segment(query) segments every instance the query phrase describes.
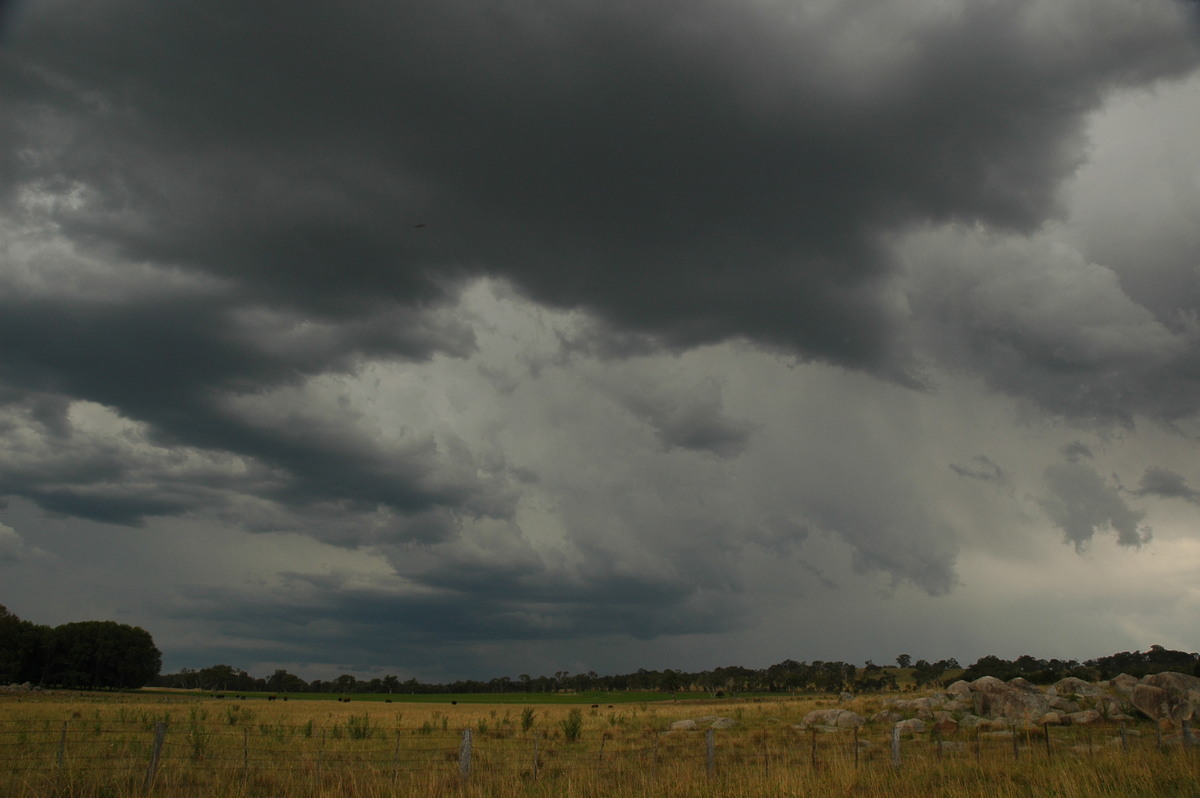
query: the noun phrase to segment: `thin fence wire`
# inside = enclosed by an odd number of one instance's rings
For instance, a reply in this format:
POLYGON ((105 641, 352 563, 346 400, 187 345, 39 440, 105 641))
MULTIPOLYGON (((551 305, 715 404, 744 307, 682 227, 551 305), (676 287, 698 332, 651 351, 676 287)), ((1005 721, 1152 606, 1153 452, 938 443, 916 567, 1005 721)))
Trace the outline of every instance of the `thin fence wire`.
POLYGON ((557 729, 474 728, 470 736, 457 729, 392 725, 363 716, 332 724, 237 723, 142 716, 128 719, 0 720, 0 794, 34 794, 38 786, 64 781, 145 784, 147 790, 191 788, 199 794, 217 784, 266 778, 313 784, 339 777, 391 780, 493 778, 530 781, 583 775, 611 780, 670 777, 706 778, 818 771, 831 768, 898 771, 908 768, 969 765, 1018 769, 1029 763, 1076 760, 1099 756, 1200 755, 1200 749, 1177 736, 1162 738, 1151 724, 1074 727, 1017 727, 1001 730, 964 729, 944 734, 902 735, 896 752, 890 725, 823 731, 779 724, 705 731, 664 731, 616 726, 604 730, 586 729, 570 741, 557 729), (464 744, 469 737, 469 767, 464 767, 464 744), (156 756, 156 730, 163 732, 156 756))

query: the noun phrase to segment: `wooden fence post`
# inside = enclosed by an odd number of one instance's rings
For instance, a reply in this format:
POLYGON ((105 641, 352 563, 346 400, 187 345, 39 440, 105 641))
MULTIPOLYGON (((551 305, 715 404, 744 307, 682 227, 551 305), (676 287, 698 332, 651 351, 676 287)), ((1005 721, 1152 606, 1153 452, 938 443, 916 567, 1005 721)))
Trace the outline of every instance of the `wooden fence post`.
POLYGON ((711 728, 706 731, 706 753, 707 773, 709 777, 713 776, 715 764, 715 730, 711 728))
POLYGON ((397 780, 399 767, 399 756, 401 744, 401 740, 402 732, 398 727, 396 733, 396 744, 394 749, 393 762, 393 768, 392 779, 394 783, 397 780))
POLYGON ((1181 729, 1182 743, 1184 747, 1190 747, 1196 744, 1192 732, 1190 719, 1181 720, 1181 729))
POLYGON ((244 785, 248 780, 249 763, 248 742, 249 731, 248 727, 243 726, 243 765, 242 780, 244 785))
POLYGON ((168 724, 164 721, 157 721, 155 727, 155 736, 150 761, 144 783, 144 791, 149 792, 155 777, 168 724))
POLYGON ((892 764, 894 768, 899 769, 901 765, 901 753, 900 749, 901 729, 898 723, 893 725, 892 730, 891 742, 892 754, 892 764))
POLYGON ((64 757, 67 732, 67 721, 63 721, 62 724, 61 732, 58 749, 57 748, 56 764, 58 769, 61 770, 64 757))
POLYGON ((536 781, 538 777, 539 761, 539 748, 536 736, 533 740, 532 774, 532 779, 536 781))
POLYGON ((468 727, 463 732, 460 748, 459 764, 461 777, 465 779, 469 777, 471 766, 471 746, 472 744, 471 731, 468 727))

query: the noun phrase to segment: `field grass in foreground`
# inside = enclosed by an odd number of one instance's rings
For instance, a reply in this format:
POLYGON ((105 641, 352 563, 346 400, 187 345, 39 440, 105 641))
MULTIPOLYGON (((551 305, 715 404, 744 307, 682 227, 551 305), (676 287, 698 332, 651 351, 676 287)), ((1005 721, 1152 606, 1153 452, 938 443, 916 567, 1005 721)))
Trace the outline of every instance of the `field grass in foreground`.
MULTIPOLYGON (((254 798, 425 796, 679 798, 686 796, 853 796, 889 798, 1057 796, 1061 798, 1175 797, 1200 795, 1200 749, 1159 744, 1149 722, 1121 730, 1116 726, 1051 729, 1049 747, 1042 728, 989 735, 964 730, 940 742, 928 736, 903 740, 900 768, 893 767, 889 728, 883 724, 828 734, 794 728, 809 710, 837 705, 828 697, 621 704, 605 700, 582 704, 457 704, 235 700, 183 694, 159 695, 42 694, 0 698, 0 796, 7 798, 102 798, 222 796, 254 798), (737 724, 721 730, 667 731, 672 720, 724 716, 737 724), (463 730, 470 730, 469 772, 464 777, 463 730), (163 741, 151 779, 156 734, 163 741)), ((860 697, 847 706, 865 716, 880 709, 883 697, 860 697)))

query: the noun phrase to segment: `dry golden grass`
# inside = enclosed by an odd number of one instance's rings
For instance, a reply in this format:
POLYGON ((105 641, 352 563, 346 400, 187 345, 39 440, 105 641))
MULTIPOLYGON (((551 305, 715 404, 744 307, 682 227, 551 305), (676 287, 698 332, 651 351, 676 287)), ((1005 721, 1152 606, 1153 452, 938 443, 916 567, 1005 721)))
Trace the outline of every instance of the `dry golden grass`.
MULTIPOLYGON (((524 729, 522 706, 315 701, 216 700, 198 695, 121 696, 62 694, 0 698, 0 795, 10 798, 99 798, 212 796, 294 798, 313 796, 426 796, 678 798, 685 796, 844 796, 889 798, 1057 796, 1063 798, 1200 795, 1200 749, 1158 745, 1153 725, 1132 729, 1123 747, 1116 727, 1052 730, 1050 750, 1040 729, 1019 731, 1016 738, 961 732, 938 745, 929 737, 903 741, 901 767, 892 765, 889 727, 869 726, 855 733, 821 734, 794 728, 809 710, 836 705, 829 699, 735 700, 579 706, 531 703, 532 727, 524 729), (737 726, 714 732, 711 768, 705 731, 667 732, 671 721, 708 715, 733 718, 737 726), (460 754, 464 728, 473 732, 470 775, 461 776, 460 754), (157 770, 147 786, 157 724, 167 723, 157 770), (580 737, 571 742, 564 726, 572 711, 580 713, 580 737)), ((882 698, 858 698, 850 708, 868 715, 882 706, 882 698)))

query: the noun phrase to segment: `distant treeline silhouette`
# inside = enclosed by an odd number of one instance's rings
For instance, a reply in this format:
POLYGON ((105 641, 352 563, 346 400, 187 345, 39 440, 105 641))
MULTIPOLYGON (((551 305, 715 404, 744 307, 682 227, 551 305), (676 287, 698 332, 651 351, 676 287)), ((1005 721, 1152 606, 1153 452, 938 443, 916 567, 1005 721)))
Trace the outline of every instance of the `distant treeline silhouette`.
POLYGON ((602 676, 593 671, 577 674, 557 670, 552 676, 502 676, 486 680, 463 680, 437 684, 389 675, 365 680, 346 673, 334 679, 306 681, 282 669, 263 679, 228 665, 216 665, 198 670, 186 669, 157 677, 152 684, 164 687, 234 692, 424 694, 465 693, 491 694, 614 691, 650 691, 718 696, 747 693, 850 692, 894 691, 906 686, 936 686, 961 678, 970 680, 988 675, 1007 680, 1019 676, 1038 684, 1049 684, 1069 676, 1095 681, 1124 673, 1139 677, 1159 671, 1178 671, 1200 675, 1200 654, 1169 650, 1155 644, 1146 652, 1123 652, 1087 661, 1042 659, 1025 654, 1010 661, 990 654, 981 658, 964 670, 954 658, 931 662, 906 655, 897 656, 897 666, 879 666, 869 660, 863 667, 844 662, 786 660, 759 670, 735 665, 696 672, 639 669, 631 673, 602 676))

